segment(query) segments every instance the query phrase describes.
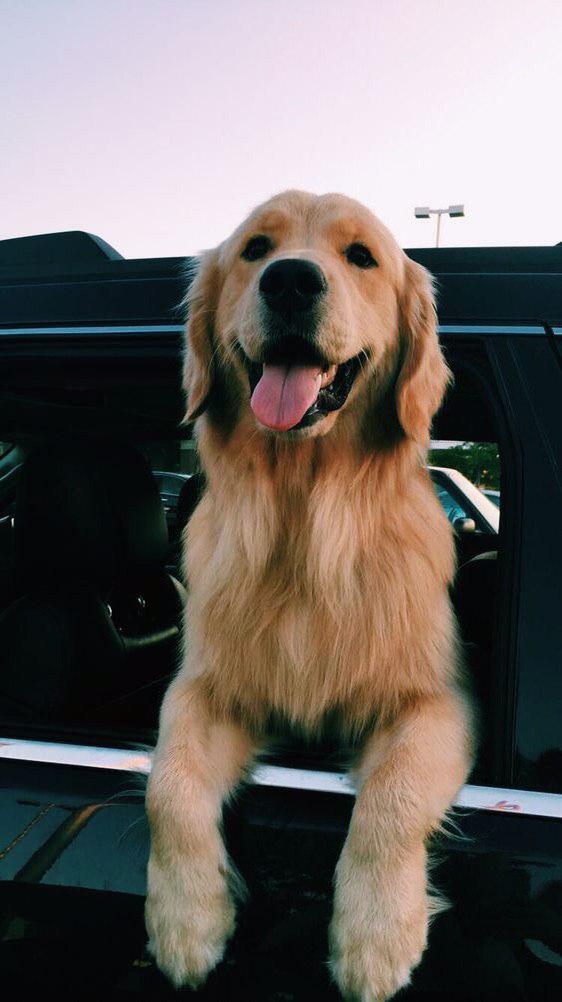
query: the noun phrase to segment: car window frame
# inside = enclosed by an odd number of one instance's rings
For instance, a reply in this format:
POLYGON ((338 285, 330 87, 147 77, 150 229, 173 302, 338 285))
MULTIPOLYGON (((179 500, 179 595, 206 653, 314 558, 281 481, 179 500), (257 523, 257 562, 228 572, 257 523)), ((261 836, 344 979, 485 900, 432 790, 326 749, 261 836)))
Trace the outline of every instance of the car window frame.
POLYGON ((468 334, 460 324, 456 329, 441 333, 440 338, 447 360, 453 371, 461 368, 470 373, 485 398, 490 409, 500 455, 500 490, 503 502, 499 532, 493 536, 498 554, 498 573, 491 659, 494 670, 490 680, 487 781, 499 786, 511 786, 514 778, 516 711, 518 603, 520 587, 520 559, 522 464, 522 447, 509 404, 509 389, 501 379, 494 347, 494 334, 483 325, 476 335, 472 325, 468 334))

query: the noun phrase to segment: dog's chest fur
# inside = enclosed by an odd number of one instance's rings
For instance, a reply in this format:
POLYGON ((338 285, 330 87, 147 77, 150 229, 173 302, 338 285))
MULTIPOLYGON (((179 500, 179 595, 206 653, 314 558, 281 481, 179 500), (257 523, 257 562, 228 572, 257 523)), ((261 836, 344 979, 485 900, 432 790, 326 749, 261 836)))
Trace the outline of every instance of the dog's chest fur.
POLYGON ((434 681, 431 663, 436 631, 444 637, 450 624, 446 585, 451 569, 450 537, 431 487, 421 482, 404 504, 398 495, 385 504, 385 494, 367 479, 354 482, 344 471, 335 469, 330 478, 300 486, 297 477, 281 485, 257 478, 205 496, 192 518, 187 533, 186 561, 190 590, 186 633, 192 671, 206 675, 220 703, 237 706, 256 721, 273 711, 314 728, 326 713, 336 708, 356 721, 372 714, 373 704, 388 705, 418 684, 418 677, 434 681), (427 553, 414 529, 416 517, 435 520, 436 553, 427 553), (432 593, 419 589, 420 573, 429 562, 439 565, 440 588, 432 593))

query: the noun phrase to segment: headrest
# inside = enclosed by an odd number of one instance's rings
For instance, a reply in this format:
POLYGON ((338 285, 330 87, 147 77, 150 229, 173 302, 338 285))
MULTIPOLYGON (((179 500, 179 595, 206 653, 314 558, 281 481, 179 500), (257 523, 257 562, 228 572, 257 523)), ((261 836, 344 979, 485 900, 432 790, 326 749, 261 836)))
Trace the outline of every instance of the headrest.
POLYGON ((199 472, 191 475, 183 484, 178 497, 176 512, 177 523, 179 530, 183 530, 204 492, 206 483, 205 477, 203 473, 199 472))
POLYGON ((71 574, 107 587, 118 577, 134 571, 156 568, 165 562, 168 542, 165 516, 156 482, 144 458, 128 444, 113 440, 67 438, 44 443, 29 456, 21 471, 16 503, 15 530, 16 565, 18 573, 43 581, 71 574))

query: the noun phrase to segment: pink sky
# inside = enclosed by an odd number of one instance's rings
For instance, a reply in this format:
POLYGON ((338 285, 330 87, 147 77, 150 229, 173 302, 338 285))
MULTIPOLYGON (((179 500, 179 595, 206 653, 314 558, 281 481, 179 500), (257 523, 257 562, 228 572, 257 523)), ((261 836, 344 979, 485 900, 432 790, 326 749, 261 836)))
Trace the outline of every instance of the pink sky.
POLYGON ((467 219, 444 221, 442 244, 552 244, 562 240, 562 54, 562 3, 558 0, 323 0, 0 0, 0 238, 65 229, 83 229, 98 233, 128 257, 191 253, 222 240, 254 204, 285 187, 344 192, 363 200, 388 224, 403 246, 426 246, 434 242, 434 223, 414 220, 413 206, 466 202, 467 219))

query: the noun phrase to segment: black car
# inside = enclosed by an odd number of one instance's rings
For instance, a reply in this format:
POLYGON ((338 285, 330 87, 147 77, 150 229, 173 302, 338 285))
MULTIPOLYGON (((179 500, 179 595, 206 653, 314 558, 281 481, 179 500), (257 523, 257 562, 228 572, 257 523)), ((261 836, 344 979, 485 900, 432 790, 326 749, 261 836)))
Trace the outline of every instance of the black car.
MULTIPOLYGON (((125 260, 98 239, 79 232, 0 242, 0 801, 0 968, 9 999, 47 991, 66 998, 157 999, 175 995, 146 956, 143 917, 148 830, 144 816, 142 776, 149 770, 160 699, 177 665, 185 590, 179 562, 179 538, 202 486, 189 429, 181 425, 180 363, 185 260, 125 260), (173 475, 177 491, 164 491, 163 475, 173 475)), ((481 746, 475 769, 447 828, 432 844, 436 883, 452 906, 434 920, 427 952, 403 998, 553 1000, 562 998, 562 531, 562 245, 552 248, 426 250, 410 253, 438 277, 440 339, 455 381, 433 429, 438 443, 483 443, 500 466, 501 512, 499 531, 457 532, 458 568, 453 597, 481 711, 481 746)), ((338 999, 325 964, 333 871, 346 831, 353 799, 343 772, 350 748, 306 744, 297 734, 283 734, 223 818, 229 850, 252 891, 225 960, 198 995, 202 999, 289 1000, 338 999)))

